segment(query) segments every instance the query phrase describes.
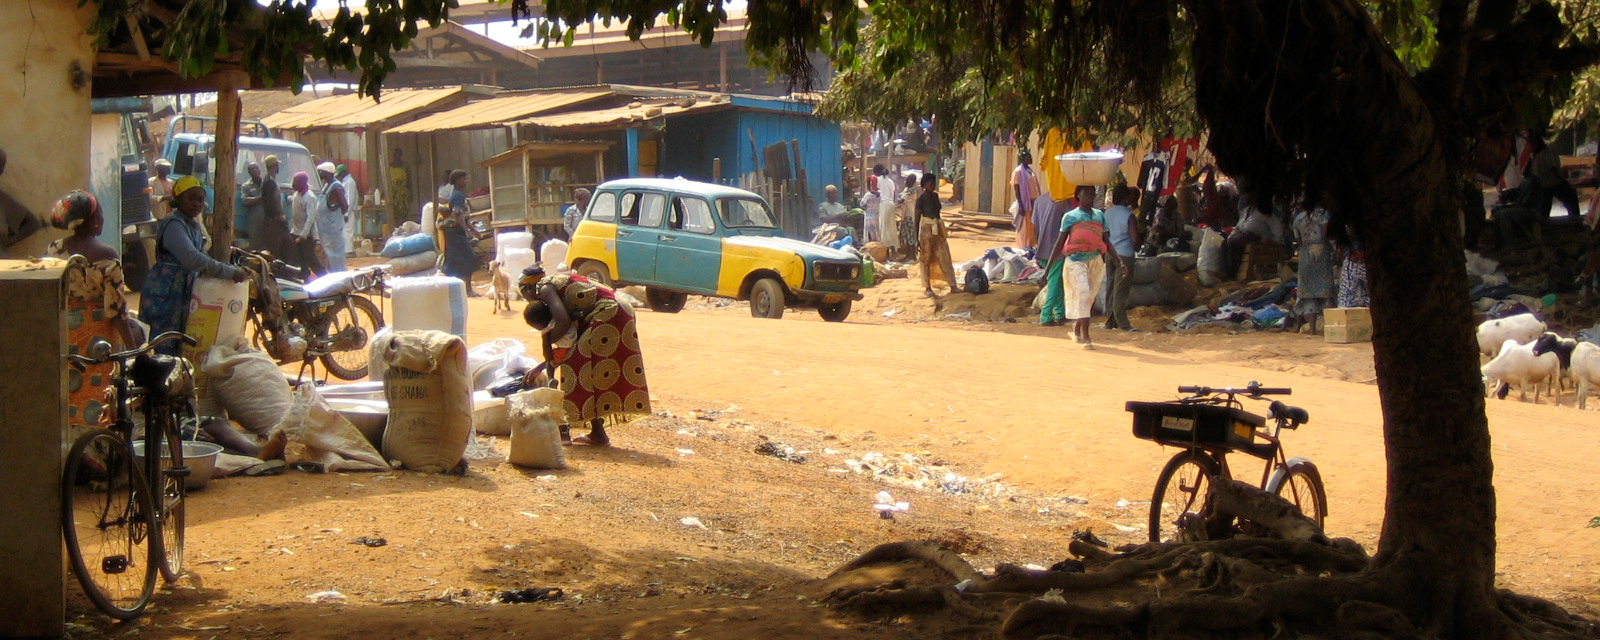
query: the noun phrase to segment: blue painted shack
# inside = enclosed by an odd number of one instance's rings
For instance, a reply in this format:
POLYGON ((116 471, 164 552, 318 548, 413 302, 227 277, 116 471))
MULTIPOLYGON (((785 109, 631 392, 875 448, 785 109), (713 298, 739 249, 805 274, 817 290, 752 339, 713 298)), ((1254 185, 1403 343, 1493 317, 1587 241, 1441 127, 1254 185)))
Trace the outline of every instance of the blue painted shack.
POLYGON ((606 154, 604 179, 628 177, 676 177, 732 185, 758 192, 772 202, 790 237, 808 238, 815 223, 815 206, 823 200, 825 186, 841 180, 841 131, 838 122, 814 116, 812 104, 792 99, 620 85, 600 85, 614 93, 613 98, 595 105, 517 120, 533 136, 555 140, 608 140, 615 146, 606 154))

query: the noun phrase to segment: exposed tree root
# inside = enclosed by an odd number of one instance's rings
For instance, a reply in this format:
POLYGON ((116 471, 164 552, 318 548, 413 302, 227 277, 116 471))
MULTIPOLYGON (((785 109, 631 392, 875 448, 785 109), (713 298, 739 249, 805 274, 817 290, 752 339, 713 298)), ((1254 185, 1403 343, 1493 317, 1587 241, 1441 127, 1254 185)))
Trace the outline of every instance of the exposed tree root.
MULTIPOLYGON (((1194 543, 1148 543, 1114 554, 1092 544, 1076 541, 1068 547, 1089 568, 1088 572, 1043 571, 1002 564, 990 576, 978 571, 958 555, 930 542, 906 542, 881 545, 840 568, 834 575, 872 565, 910 561, 924 562, 948 575, 948 584, 912 586, 901 580, 873 588, 841 589, 828 596, 837 606, 872 614, 903 610, 947 610, 970 621, 1001 621, 1001 637, 1008 640, 1056 637, 1193 637, 1197 635, 1275 637, 1289 630, 1298 633, 1316 632, 1342 638, 1417 638, 1437 635, 1417 628, 1402 610, 1408 599, 1401 582, 1383 571, 1371 571, 1366 553, 1354 542, 1237 538, 1194 543), (1072 603, 1072 593, 1125 585, 1152 578, 1166 595, 1144 603, 1101 607, 1072 603), (1012 606, 996 595, 1048 592, 1018 605, 1003 617, 997 608, 1012 606)), ((1501 591, 1499 604, 1515 630, 1532 637, 1600 638, 1594 624, 1541 599, 1501 591)))
POLYGON ((1259 488, 1237 480, 1210 482, 1210 503, 1217 513, 1247 520, 1283 539, 1325 542, 1326 538, 1316 522, 1305 516, 1292 504, 1259 488))

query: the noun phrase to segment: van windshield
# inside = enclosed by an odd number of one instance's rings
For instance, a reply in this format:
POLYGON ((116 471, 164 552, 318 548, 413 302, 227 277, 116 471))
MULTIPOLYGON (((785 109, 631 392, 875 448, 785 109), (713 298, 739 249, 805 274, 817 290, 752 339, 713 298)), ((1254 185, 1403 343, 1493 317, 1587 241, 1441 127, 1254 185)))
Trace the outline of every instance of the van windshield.
POLYGON ((766 202, 757 199, 741 198, 723 198, 718 201, 719 207, 719 213, 725 226, 732 228, 777 228, 766 202))
POLYGON ((310 154, 297 149, 272 146, 248 146, 242 143, 238 150, 236 169, 237 184, 245 184, 249 179, 246 167, 252 162, 259 163, 265 171, 265 158, 269 155, 276 155, 280 161, 280 167, 276 179, 286 194, 292 184, 293 176, 298 172, 306 172, 310 179, 310 190, 314 192, 319 191, 321 186, 319 177, 312 164, 310 154))

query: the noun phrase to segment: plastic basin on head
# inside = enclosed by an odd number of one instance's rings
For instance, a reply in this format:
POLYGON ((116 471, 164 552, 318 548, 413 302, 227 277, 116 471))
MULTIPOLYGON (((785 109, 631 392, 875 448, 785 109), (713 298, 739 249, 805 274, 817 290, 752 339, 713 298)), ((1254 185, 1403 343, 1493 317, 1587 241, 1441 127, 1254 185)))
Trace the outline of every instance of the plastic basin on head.
MULTIPOLYGON (((194 491, 204 487, 213 475, 218 454, 223 451, 223 447, 213 443, 197 441, 184 441, 182 445, 185 465, 191 470, 185 481, 185 488, 189 491, 194 491)), ((142 462, 144 454, 144 441, 140 440, 133 443, 135 453, 142 462)), ((171 457, 167 451, 162 451, 163 466, 170 466, 171 457)))
POLYGON ((1108 184, 1113 181, 1123 160, 1121 152, 1109 151, 1101 152, 1080 152, 1057 155, 1056 159, 1065 179, 1074 185, 1087 186, 1098 186, 1108 184))

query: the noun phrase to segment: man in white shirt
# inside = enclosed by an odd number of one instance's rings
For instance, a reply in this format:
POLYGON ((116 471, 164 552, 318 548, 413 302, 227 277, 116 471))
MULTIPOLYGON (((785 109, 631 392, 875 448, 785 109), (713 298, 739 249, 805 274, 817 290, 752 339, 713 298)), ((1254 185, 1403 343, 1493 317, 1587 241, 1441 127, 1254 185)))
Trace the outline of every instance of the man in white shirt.
POLYGON ((341 164, 337 166, 337 177, 343 186, 348 208, 345 221, 345 238, 347 255, 353 255, 355 246, 353 242, 361 213, 361 197, 357 183, 354 177, 348 170, 347 165, 341 164))
POLYGON ((171 162, 163 158, 155 161, 155 174, 148 179, 149 193, 152 214, 155 220, 162 220, 170 215, 172 203, 172 182, 169 177, 172 166, 171 162))

